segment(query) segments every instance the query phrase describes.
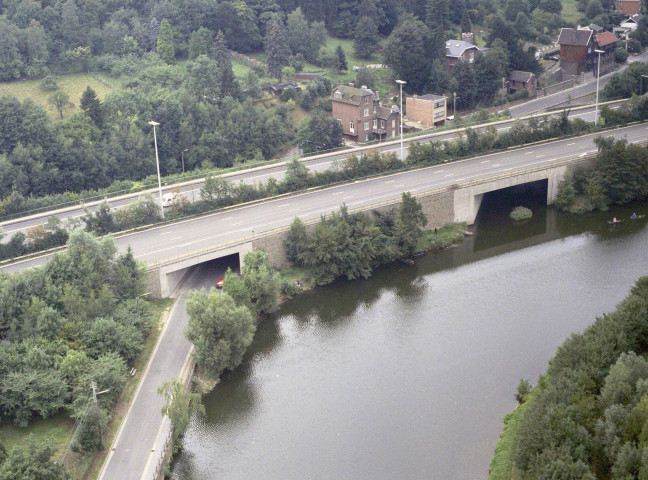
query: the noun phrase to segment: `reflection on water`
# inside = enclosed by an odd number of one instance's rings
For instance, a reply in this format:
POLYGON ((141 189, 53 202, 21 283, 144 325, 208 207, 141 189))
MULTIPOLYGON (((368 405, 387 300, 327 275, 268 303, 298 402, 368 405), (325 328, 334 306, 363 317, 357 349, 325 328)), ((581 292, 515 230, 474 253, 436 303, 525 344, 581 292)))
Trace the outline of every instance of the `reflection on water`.
POLYGON ((489 215, 478 218, 474 235, 458 247, 419 259, 413 267, 396 264, 380 268, 369 281, 343 282, 303 294, 263 321, 242 367, 226 376, 205 401, 207 416, 194 418, 173 471, 178 479, 249 479, 253 478, 318 479, 486 479, 493 450, 502 428, 501 417, 515 406, 513 396, 519 377, 535 381, 558 346, 571 332, 579 331, 622 299, 638 276, 648 274, 648 231, 645 221, 627 222, 612 228, 605 221, 612 216, 629 217, 633 209, 645 214, 647 204, 577 218, 564 216, 544 207, 542 200, 524 199, 534 212, 533 220, 516 226, 507 218, 512 203, 518 202, 513 193, 507 198, 485 199, 489 215))

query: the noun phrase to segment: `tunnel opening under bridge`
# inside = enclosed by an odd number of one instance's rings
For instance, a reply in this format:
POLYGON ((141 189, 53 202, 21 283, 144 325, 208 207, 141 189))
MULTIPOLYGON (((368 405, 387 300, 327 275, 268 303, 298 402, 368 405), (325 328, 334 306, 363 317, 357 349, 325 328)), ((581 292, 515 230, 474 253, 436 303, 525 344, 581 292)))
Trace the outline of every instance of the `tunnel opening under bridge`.
POLYGON ((162 289, 161 296, 176 296, 187 280, 191 275, 196 274, 200 275, 206 279, 208 285, 215 287, 219 279, 224 278, 227 270, 230 269, 235 273, 240 274, 241 270, 242 261, 240 252, 227 254, 191 265, 186 267, 166 272, 166 288, 162 289))
MULTIPOLYGON (((518 237, 523 238, 531 236, 544 234, 547 230, 547 209, 548 179, 513 186, 492 191, 484 194, 481 203, 474 225, 476 230, 491 232, 491 236, 498 237, 497 233, 506 230, 507 243, 518 237), (522 222, 514 222, 509 216, 513 209, 522 206, 530 209, 533 215, 532 219, 522 222)), ((497 243, 496 238, 482 238, 475 240, 485 242, 490 245, 497 243)))

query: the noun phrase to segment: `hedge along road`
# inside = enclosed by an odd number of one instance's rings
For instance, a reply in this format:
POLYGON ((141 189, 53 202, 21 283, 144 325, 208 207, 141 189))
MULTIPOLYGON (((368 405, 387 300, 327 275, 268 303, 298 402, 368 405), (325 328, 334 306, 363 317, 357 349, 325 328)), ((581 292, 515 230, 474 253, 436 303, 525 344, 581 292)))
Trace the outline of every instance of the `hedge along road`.
MULTIPOLYGON (((54 215, 62 220, 77 219, 85 215, 84 207, 93 212, 104 200, 100 200, 81 205, 77 205, 5 221, 0 223, 0 227, 6 235, 7 240, 14 234, 21 231, 25 233, 31 227, 43 224, 49 217, 54 215)), ((360 155, 371 150, 378 150, 384 152, 400 152, 400 140, 395 140, 387 142, 306 157, 301 160, 313 171, 323 171, 330 167, 333 161, 346 158, 353 154, 360 155)), ((250 184, 267 181, 271 177, 278 179, 283 178, 286 161, 252 168, 223 174, 222 177, 230 181, 250 184)), ((163 193, 177 190, 190 201, 200 200, 200 190, 204 183, 204 177, 195 180, 163 186, 163 193)), ((406 149, 411 141, 450 140, 458 138, 466 131, 462 128, 433 133, 428 133, 404 139, 404 146, 406 149)), ((156 188, 107 199, 113 208, 124 208, 146 193, 151 193, 157 198, 159 191, 156 188)), ((593 121, 594 113, 594 107, 590 105, 571 109, 570 114, 570 119, 581 118, 587 121, 593 121)), ((491 126, 501 131, 509 129, 516 119, 489 123, 473 127, 476 131, 491 126)), ((526 120, 540 117, 531 115, 517 120, 526 120)), ((613 105, 620 104, 620 100, 606 103, 613 105)), ((549 114, 543 114, 539 116, 556 115, 557 111, 549 114)))
MULTIPOLYGON (((351 209, 365 207, 383 201, 397 201, 402 193, 408 191, 415 194, 482 179, 511 174, 529 168, 539 168, 554 162, 595 153, 597 149, 593 141, 598 134, 589 134, 556 141, 551 141, 458 161, 335 186, 231 208, 212 214, 175 223, 167 224, 117 237, 116 243, 120 251, 125 251, 129 244, 132 248, 135 256, 150 263, 211 247, 223 243, 237 240, 289 225, 296 216, 304 220, 316 219, 337 209, 344 203, 351 209)), ((627 138, 629 142, 645 142, 648 127, 645 123, 603 132, 606 137, 627 138)), ((8 272, 20 270, 45 263, 50 255, 37 257, 6 264, 0 268, 8 272)))

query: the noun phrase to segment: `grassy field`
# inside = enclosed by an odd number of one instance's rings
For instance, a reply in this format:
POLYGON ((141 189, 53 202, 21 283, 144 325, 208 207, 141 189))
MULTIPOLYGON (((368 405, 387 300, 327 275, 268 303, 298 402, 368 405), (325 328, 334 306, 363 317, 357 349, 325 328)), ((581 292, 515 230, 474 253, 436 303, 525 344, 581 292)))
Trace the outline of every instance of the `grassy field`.
POLYGON ((577 7, 578 3, 577 0, 562 0, 562 4, 563 8, 562 12, 562 16, 565 21, 577 25, 580 19, 584 16, 582 12, 578 11, 577 7))
MULTIPOLYGON (((63 114, 68 115, 79 110, 80 97, 88 85, 96 92, 99 99, 103 100, 106 95, 114 88, 119 87, 119 82, 105 74, 94 74, 80 73, 56 77, 55 78, 60 89, 69 95, 70 100, 74 105, 63 114)), ((50 115, 54 119, 60 118, 57 110, 48 103, 48 98, 54 92, 45 92, 38 87, 42 79, 36 79, 34 80, 20 80, 12 82, 0 83, 0 96, 7 95, 13 95, 22 101, 29 98, 44 108, 50 115)))

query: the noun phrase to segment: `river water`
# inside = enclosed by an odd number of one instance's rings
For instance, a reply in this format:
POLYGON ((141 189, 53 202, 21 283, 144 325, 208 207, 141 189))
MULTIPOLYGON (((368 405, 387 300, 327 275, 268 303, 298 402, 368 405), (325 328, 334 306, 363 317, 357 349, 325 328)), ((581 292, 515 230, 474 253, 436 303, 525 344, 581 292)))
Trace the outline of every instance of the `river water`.
POLYGON ((304 294, 261 323, 255 341, 241 368, 227 376, 204 401, 207 415, 195 417, 184 439, 184 449, 172 467, 176 479, 425 479, 464 480, 487 479, 489 463, 503 426, 501 418, 515 407, 514 393, 520 377, 535 382, 562 341, 573 332, 580 332, 598 316, 615 308, 637 278, 648 273, 648 228, 644 219, 611 226, 605 222, 614 215, 626 219, 633 209, 647 214, 648 203, 579 218, 562 215, 542 205, 541 197, 530 200, 528 192, 513 192, 487 198, 474 229, 475 234, 458 247, 419 259, 413 267, 394 265, 382 268, 368 281, 342 282, 304 294), (506 216, 518 193, 534 211, 534 219, 522 225, 513 225, 506 216))

